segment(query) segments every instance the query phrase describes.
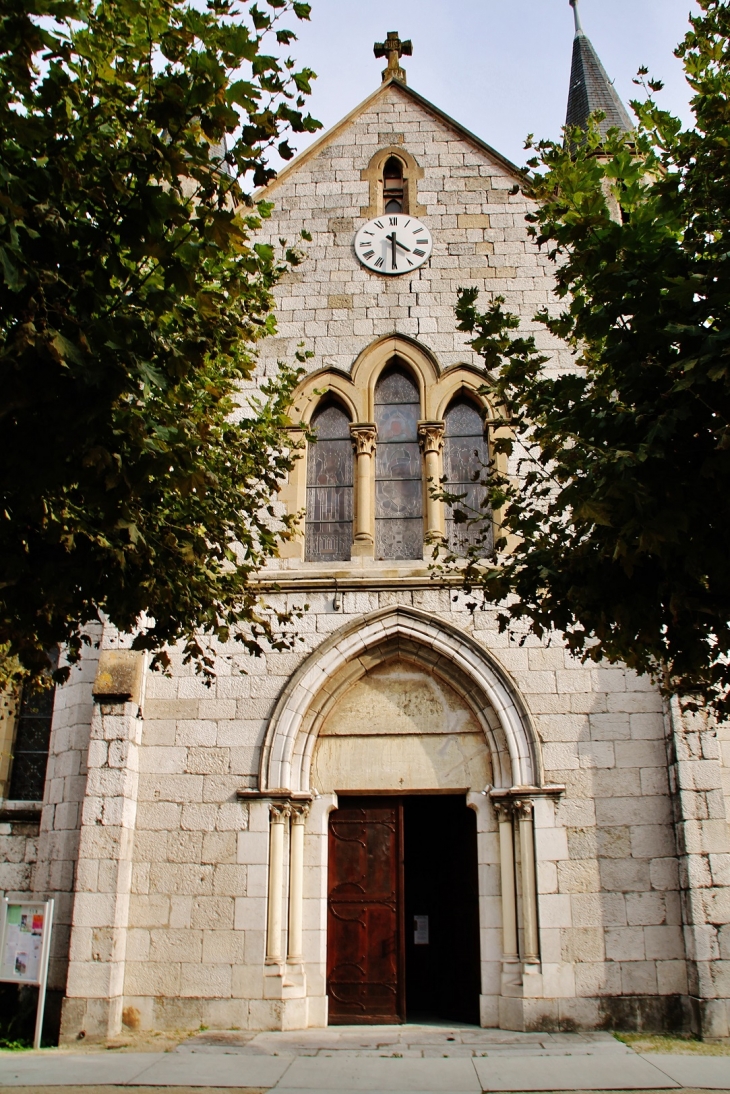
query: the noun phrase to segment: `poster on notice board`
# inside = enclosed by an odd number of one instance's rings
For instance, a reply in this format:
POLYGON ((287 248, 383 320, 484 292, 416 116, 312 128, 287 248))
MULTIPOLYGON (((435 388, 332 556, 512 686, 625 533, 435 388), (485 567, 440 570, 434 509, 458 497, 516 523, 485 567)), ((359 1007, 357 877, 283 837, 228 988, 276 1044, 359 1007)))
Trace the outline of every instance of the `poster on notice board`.
POLYGON ((35 985, 39 987, 34 1040, 34 1048, 40 1048, 48 970, 54 901, 13 901, 3 898, 0 902, 0 982, 9 982, 21 985, 35 985))
POLYGON ((8 903, 7 908, 2 956, 2 979, 31 984, 38 984, 40 980, 44 933, 47 911, 45 903, 34 905, 8 903))

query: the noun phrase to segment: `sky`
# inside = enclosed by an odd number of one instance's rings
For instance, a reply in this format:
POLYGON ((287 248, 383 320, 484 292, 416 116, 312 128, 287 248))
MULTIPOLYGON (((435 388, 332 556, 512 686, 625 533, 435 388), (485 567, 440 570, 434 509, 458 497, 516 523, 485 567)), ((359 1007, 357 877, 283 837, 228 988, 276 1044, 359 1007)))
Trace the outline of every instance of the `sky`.
MULTIPOLYGON (((524 139, 530 132, 539 138, 558 138, 565 119, 574 31, 572 10, 567 0, 312 0, 312 22, 293 25, 300 40, 291 46, 292 56, 318 73, 308 108, 328 129, 377 88, 385 62, 373 58, 373 42, 382 40, 393 29, 413 41, 413 56, 402 59, 411 86, 518 165, 525 164, 524 139)), ((666 83, 659 102, 690 123, 689 90, 673 50, 688 28, 688 14, 699 10, 695 0, 579 0, 583 25, 624 102, 640 91, 631 82, 641 64, 666 83)), ((296 134, 291 145, 301 151, 315 138, 296 134)))

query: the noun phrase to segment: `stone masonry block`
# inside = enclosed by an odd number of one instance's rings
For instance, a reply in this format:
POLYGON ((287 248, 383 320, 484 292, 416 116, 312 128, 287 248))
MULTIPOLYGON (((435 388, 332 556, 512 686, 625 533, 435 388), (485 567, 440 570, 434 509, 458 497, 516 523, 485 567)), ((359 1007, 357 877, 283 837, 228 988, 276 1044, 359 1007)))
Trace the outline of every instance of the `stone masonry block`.
POLYGON ((605 934, 606 954, 607 959, 613 961, 629 962, 634 961, 643 962, 646 956, 645 947, 644 929, 628 927, 626 928, 614 928, 606 930, 605 934))
POLYGON ((599 861, 601 882, 603 890, 634 893, 649 890, 651 886, 649 863, 642 860, 604 859, 599 861))
POLYGON ((192 902, 191 919, 191 927, 196 928, 222 930, 229 930, 234 928, 234 898, 216 896, 214 897, 200 896, 194 898, 192 902))
POLYGON ((634 994, 639 995, 655 995, 658 991, 656 966, 655 962, 644 962, 639 961, 635 962, 621 962, 622 988, 622 993, 628 995, 634 994))
POLYGON ((184 997, 188 996, 218 999, 231 997, 232 977, 231 964, 210 965, 187 963, 180 966, 180 995, 184 997))
POLYGON ((202 958, 203 932, 191 930, 175 930, 167 928, 161 930, 150 931, 149 961, 164 963, 186 961, 199 962, 202 958))

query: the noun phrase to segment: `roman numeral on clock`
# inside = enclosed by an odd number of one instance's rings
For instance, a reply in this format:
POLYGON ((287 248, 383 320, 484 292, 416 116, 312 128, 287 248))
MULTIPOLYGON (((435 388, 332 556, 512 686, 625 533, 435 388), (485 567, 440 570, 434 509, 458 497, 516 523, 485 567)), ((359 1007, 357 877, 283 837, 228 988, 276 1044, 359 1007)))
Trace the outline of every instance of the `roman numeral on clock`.
POLYGON ((383 257, 379 257, 375 262, 375 266, 379 268, 383 266, 384 265, 384 261, 383 257))
POLYGON ((418 257, 422 257, 427 253, 423 250, 419 248, 414 248, 413 253, 414 255, 418 257))
POLYGON ((371 250, 366 251, 363 256, 364 258, 369 260, 373 257, 375 252, 371 248, 371 250))

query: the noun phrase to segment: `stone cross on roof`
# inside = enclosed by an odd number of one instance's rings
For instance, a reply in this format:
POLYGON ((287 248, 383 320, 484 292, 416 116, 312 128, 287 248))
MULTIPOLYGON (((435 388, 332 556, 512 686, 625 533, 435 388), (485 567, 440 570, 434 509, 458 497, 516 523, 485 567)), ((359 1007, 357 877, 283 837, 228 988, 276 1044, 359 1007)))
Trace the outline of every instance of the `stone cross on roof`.
POLYGON ((388 65, 382 74, 383 81, 395 78, 405 84, 407 82, 405 69, 400 66, 400 59, 402 55, 412 56, 412 44, 411 40, 401 41, 397 31, 388 32, 385 43, 374 43, 374 53, 376 58, 388 57, 388 65))

